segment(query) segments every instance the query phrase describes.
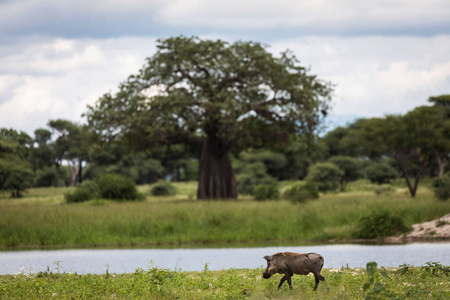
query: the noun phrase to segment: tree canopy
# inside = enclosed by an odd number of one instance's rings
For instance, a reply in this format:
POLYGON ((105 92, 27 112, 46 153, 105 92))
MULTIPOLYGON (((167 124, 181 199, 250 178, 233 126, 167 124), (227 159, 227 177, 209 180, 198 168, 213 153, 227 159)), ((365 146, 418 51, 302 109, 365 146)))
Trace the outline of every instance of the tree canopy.
POLYGON ((131 76, 119 86, 119 91, 115 94, 108 93, 101 97, 94 106, 88 108, 87 117, 89 122, 105 140, 123 138, 136 148, 141 149, 157 144, 173 144, 182 143, 190 145, 200 155, 198 198, 237 198, 236 182, 228 155, 229 151, 238 151, 251 147, 286 144, 292 134, 313 133, 328 110, 332 92, 331 84, 309 74, 309 69, 303 67, 291 52, 285 51, 278 57, 273 56, 263 45, 255 42, 237 42, 232 44, 222 41, 202 40, 196 37, 177 37, 158 41, 156 54, 149 58, 138 74, 131 76))

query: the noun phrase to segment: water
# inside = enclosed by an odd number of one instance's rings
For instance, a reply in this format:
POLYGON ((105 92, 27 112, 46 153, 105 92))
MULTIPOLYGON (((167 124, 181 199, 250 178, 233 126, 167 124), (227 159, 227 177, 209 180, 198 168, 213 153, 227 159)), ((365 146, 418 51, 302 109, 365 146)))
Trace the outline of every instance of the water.
POLYGON ((364 268, 369 261, 376 261, 378 266, 395 267, 404 264, 415 266, 421 266, 430 261, 438 262, 444 265, 450 265, 450 243, 415 243, 402 245, 356 245, 352 244, 336 245, 302 246, 286 246, 251 248, 217 248, 195 249, 90 249, 11 251, 0 252, 0 274, 34 273, 47 270, 48 268, 54 272, 75 272, 79 274, 104 274, 108 268, 108 273, 132 273, 138 268, 147 270, 151 267, 165 268, 173 270, 190 271, 200 271, 204 269, 206 263, 209 270, 217 270, 235 268, 258 268, 267 264, 262 256, 284 251, 290 251, 303 253, 314 252, 322 254, 325 260, 324 268, 338 268, 347 266, 353 268, 364 268))

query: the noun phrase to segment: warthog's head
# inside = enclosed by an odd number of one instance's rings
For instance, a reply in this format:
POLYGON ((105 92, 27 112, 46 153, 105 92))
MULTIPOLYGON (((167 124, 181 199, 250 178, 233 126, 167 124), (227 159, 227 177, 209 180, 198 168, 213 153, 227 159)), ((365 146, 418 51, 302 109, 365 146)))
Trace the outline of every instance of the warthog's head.
POLYGON ((277 273, 277 268, 273 260, 273 256, 264 256, 264 260, 265 258, 267 262, 267 267, 265 271, 263 273, 263 278, 267 279, 271 277, 273 274, 277 273))

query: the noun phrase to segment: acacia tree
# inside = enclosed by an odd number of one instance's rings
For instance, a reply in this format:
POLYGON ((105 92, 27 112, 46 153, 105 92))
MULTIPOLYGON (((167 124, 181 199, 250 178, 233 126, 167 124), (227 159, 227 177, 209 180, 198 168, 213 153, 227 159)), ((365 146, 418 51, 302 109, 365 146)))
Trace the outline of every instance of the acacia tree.
POLYGON ((291 133, 312 133, 328 109, 332 90, 330 84, 308 74, 309 70, 301 66, 293 54, 287 51, 275 58, 264 46, 255 42, 238 42, 231 44, 220 40, 214 41, 195 38, 177 37, 158 41, 156 54, 150 57, 137 75, 133 75, 119 86, 119 91, 113 95, 108 93, 101 97, 94 106, 88 107, 87 120, 107 140, 124 136, 137 147, 144 148, 156 143, 170 144, 183 143, 191 145, 199 154, 199 182, 197 198, 237 198, 236 182, 228 155, 231 150, 238 151, 250 146, 259 146, 287 142, 291 133))
POLYGON ((438 158, 438 154, 443 153, 448 156, 448 135, 450 131, 450 124, 444 116, 446 112, 436 106, 421 106, 403 115, 389 115, 384 118, 361 119, 356 122, 358 126, 353 126, 349 133, 342 141, 345 146, 355 148, 360 154, 376 160, 384 156, 393 158, 406 181, 411 197, 415 197, 420 179, 423 177, 433 161, 438 158), (413 181, 409 178, 413 177, 413 181))
MULTIPOLYGON (((434 132, 438 137, 437 141, 433 145, 436 158, 438 165, 438 171, 439 177, 443 176, 445 172, 445 168, 446 164, 450 157, 450 95, 442 95, 438 96, 429 98, 429 102, 434 103, 435 112, 433 117, 440 121, 440 123, 436 124, 434 132)), ((430 108, 431 112, 434 111, 430 108)))
POLYGON ((58 171, 64 159, 68 164, 71 175, 71 186, 75 186, 76 179, 78 176, 78 181, 82 182, 82 174, 83 162, 87 162, 88 156, 88 144, 90 137, 90 133, 87 126, 78 125, 70 121, 61 119, 50 120, 48 126, 52 129, 55 140, 52 145, 54 156, 54 162, 58 171))

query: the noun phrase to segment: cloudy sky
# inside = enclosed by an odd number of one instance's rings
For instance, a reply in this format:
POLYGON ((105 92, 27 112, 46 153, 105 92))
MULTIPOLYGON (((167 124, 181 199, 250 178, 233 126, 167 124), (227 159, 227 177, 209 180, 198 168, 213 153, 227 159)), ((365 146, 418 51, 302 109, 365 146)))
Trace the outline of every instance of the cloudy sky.
POLYGON ((297 55, 303 65, 311 67, 311 73, 336 85, 333 109, 329 119, 330 127, 342 125, 357 118, 401 114, 421 105, 428 105, 427 97, 450 93, 450 0, 380 0, 376 1, 356 0, 225 0, 88 0, 0 0, 0 126, 25 131, 32 136, 35 129, 45 127, 49 120, 61 118, 81 123, 85 121, 80 115, 86 111, 86 105, 94 103, 103 93, 115 91, 119 83, 140 69, 145 59, 154 53, 156 39, 182 35, 230 41, 249 40, 261 42, 269 46, 268 50, 276 54, 289 48, 297 55))

